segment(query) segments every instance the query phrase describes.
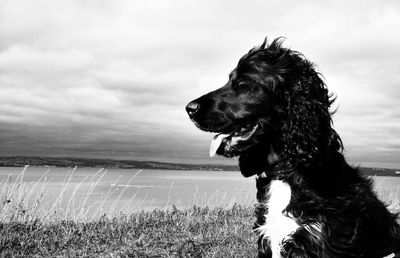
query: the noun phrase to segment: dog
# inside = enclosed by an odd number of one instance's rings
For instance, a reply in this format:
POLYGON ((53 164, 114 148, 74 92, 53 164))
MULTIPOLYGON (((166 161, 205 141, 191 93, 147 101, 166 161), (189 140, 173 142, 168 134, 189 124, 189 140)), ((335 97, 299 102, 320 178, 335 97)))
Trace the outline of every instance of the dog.
POLYGON ((257 175, 256 183, 257 189, 256 219, 254 230, 258 235, 258 257, 316 257, 320 258, 347 257, 400 257, 400 227, 398 223, 398 215, 388 211, 386 205, 379 200, 373 191, 371 179, 361 176, 358 169, 350 166, 344 158, 342 141, 332 126, 330 107, 335 98, 329 93, 321 74, 316 71, 315 65, 298 52, 284 47, 282 38, 278 38, 269 44, 266 38, 260 46, 253 48, 239 60, 236 68, 230 73, 228 82, 222 87, 192 101, 186 106, 186 110, 193 123, 201 130, 215 133, 210 146, 210 157, 216 154, 228 157, 238 157, 239 165, 242 175, 246 177, 257 175))

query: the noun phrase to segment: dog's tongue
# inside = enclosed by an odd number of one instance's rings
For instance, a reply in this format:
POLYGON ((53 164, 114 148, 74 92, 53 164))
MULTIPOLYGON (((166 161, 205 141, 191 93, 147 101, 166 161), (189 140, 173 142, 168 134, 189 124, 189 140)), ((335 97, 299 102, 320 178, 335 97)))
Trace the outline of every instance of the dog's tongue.
POLYGON ((224 139, 230 136, 230 134, 218 134, 214 136, 211 142, 209 156, 210 154, 210 158, 211 157, 215 156, 216 153, 223 140, 224 139))

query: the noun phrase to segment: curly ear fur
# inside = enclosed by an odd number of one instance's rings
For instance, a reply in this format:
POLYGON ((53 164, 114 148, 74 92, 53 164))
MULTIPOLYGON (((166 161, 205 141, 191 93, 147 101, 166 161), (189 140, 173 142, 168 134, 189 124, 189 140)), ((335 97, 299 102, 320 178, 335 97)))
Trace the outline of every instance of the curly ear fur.
POLYGON ((253 79, 264 85, 277 94, 280 101, 280 108, 283 114, 281 118, 281 131, 280 136, 274 147, 278 152, 282 164, 291 164, 293 167, 304 166, 312 162, 319 162, 328 157, 330 151, 341 151, 343 147, 340 138, 332 127, 331 114, 328 109, 334 100, 330 98, 327 87, 312 63, 307 60, 298 52, 282 47, 282 38, 277 38, 271 44, 267 44, 266 39, 261 46, 253 49, 239 61, 239 65, 240 69, 249 70, 248 66, 252 66, 257 76, 253 75, 253 79), (260 78, 260 74, 265 75, 260 78))
POLYGON ((328 148, 332 137, 338 137, 331 126, 331 119, 329 109, 332 102, 329 100, 328 91, 324 83, 315 71, 312 64, 303 60, 304 67, 297 78, 293 78, 295 85, 289 85, 289 87, 285 87, 284 97, 284 101, 286 105, 286 112, 287 116, 282 125, 282 134, 281 138, 283 158, 287 158, 292 165, 304 164, 312 160, 316 161, 320 159, 329 152, 328 148))
POLYGON ((343 147, 340 138, 332 127, 331 114, 328 109, 335 99, 331 99, 326 86, 324 82, 316 71, 313 64, 305 59, 300 53, 281 47, 282 41, 278 38, 273 41, 268 47, 269 52, 275 53, 273 70, 278 81, 274 83, 274 87, 281 99, 281 103, 284 115, 281 127, 281 136, 276 147, 279 152, 279 156, 282 164, 290 164, 294 167, 305 166, 312 162, 320 162, 327 157, 332 150, 341 151, 343 147))

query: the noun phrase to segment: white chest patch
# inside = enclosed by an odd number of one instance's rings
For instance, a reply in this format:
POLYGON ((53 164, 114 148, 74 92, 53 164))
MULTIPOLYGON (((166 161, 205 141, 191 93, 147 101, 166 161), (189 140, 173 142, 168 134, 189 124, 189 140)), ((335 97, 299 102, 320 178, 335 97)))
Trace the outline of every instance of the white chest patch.
POLYGON ((291 190, 290 186, 286 183, 282 181, 278 180, 272 180, 270 184, 269 195, 269 199, 267 204, 268 208, 268 212, 265 216, 266 220, 265 224, 260 226, 256 230, 264 239, 269 241, 272 252, 272 258, 281 258, 281 244, 284 239, 289 235, 295 231, 299 226, 292 218, 282 213, 289 203, 291 198, 291 190))

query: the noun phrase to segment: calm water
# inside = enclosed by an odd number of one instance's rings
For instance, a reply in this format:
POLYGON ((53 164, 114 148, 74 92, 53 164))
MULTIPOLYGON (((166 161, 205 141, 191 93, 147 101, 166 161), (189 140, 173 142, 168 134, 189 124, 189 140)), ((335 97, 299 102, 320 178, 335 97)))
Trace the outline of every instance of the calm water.
MULTIPOLYGON (((23 168, 4 168, 0 169, 0 190, 3 194, 6 188, 16 182, 16 187, 24 188, 30 202, 34 202, 39 193, 43 193, 42 202, 49 204, 56 202, 65 207, 72 207, 82 205, 102 206, 103 211, 111 210, 116 211, 122 210, 129 211, 143 209, 162 208, 174 205, 178 207, 187 207, 195 204, 199 205, 220 206, 236 203, 251 205, 255 202, 255 178, 243 178, 239 172, 176 171, 170 170, 109 169, 103 170, 88 168, 79 168, 74 171, 68 168, 53 168, 29 167, 22 176, 22 186, 18 186, 23 168)), ((400 199, 400 177, 374 177, 376 189, 383 198, 400 199)))

